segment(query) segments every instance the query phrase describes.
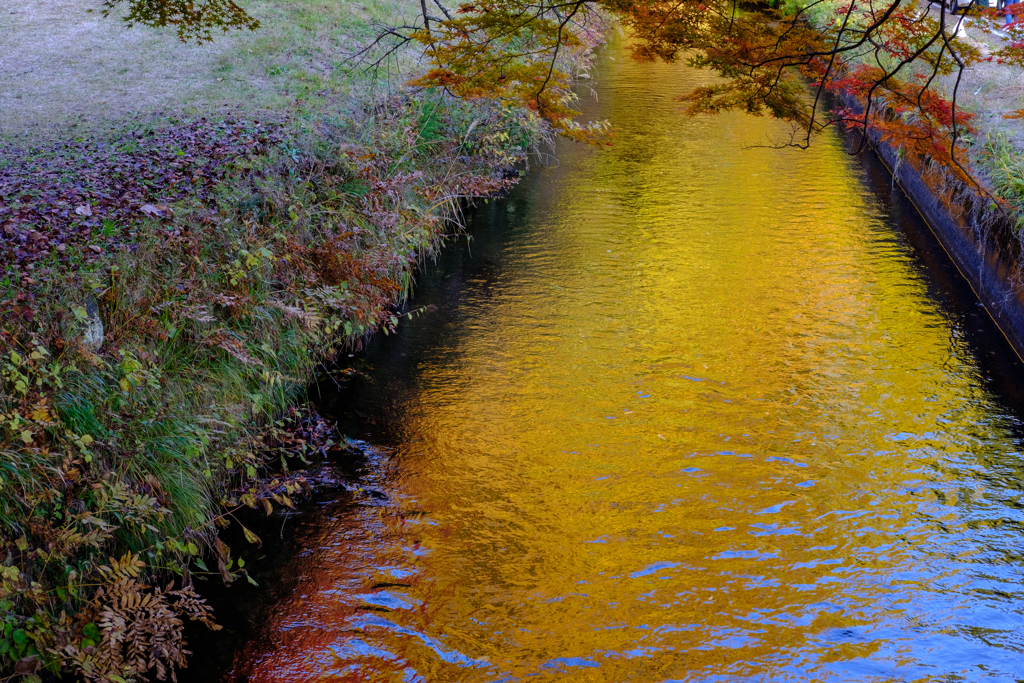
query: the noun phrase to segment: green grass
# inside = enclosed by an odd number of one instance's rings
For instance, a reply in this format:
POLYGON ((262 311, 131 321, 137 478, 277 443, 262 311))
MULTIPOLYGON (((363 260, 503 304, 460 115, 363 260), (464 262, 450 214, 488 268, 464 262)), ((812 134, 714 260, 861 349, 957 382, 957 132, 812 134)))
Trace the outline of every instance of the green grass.
POLYGON ((1018 233, 1024 224, 1024 156, 1007 140, 1006 135, 989 135, 982 145, 978 157, 979 164, 985 172, 992 191, 996 196, 1006 201, 1008 207, 1015 216, 1018 233))
POLYGON ((374 22, 391 22, 416 13, 416 5, 408 0, 289 0, 285 2, 253 0, 242 5, 263 24, 256 32, 236 31, 217 35, 213 44, 180 44, 172 29, 128 28, 116 14, 107 18, 86 12, 96 4, 90 0, 63 0, 42 4, 29 0, 11 0, 11 9, 0 14, 6 49, 5 69, 0 75, 0 136, 34 139, 65 136, 69 130, 87 134, 123 123, 125 118, 149 119, 166 115, 209 116, 244 113, 251 116, 279 117, 323 103, 326 97, 337 104, 382 84, 373 75, 363 74, 348 56, 375 36, 374 22))

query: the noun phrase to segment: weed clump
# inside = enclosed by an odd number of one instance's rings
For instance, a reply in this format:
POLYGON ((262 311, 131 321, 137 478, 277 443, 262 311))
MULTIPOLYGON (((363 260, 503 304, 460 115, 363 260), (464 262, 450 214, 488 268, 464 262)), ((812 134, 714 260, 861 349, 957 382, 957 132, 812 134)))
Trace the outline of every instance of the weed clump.
POLYGON ((1004 134, 1003 135, 987 136, 978 155, 981 167, 985 172, 993 193, 999 198, 1006 202, 1006 208, 1013 212, 1018 235, 1024 226, 1024 157, 1010 143, 1004 134))

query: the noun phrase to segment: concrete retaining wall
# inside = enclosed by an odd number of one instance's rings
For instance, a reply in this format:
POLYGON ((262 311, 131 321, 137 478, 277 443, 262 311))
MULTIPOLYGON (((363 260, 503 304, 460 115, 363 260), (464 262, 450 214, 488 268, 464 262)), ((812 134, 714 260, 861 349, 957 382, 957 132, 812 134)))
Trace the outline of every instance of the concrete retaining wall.
MULTIPOLYGON (((1020 243, 1015 237, 1008 219, 996 219, 995 224, 985 228, 979 227, 975 211, 967 210, 962 218, 953 216, 931 190, 918 172, 907 164, 899 163, 896 149, 876 137, 872 141, 875 152, 895 178, 972 288, 984 306, 1020 356, 1024 359, 1024 293, 1016 290, 1012 282, 1020 276, 1020 243)), ((856 102, 846 102, 848 108, 857 110, 856 102)), ((979 205, 988 205, 988 200, 978 198, 979 205)))

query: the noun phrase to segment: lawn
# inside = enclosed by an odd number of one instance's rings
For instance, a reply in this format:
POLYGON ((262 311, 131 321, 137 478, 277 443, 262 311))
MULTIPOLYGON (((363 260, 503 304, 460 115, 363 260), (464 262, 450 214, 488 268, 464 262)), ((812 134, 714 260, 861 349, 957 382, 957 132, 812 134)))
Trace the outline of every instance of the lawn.
POLYGON ((347 58, 374 35, 373 22, 393 22, 415 11, 415 6, 404 0, 292 0, 288 3, 257 0, 243 3, 246 10, 262 22, 256 32, 236 31, 217 35, 211 44, 181 44, 172 30, 127 25, 116 13, 104 18, 99 11, 100 0, 6 0, 0 16, 0 137, 67 137, 132 119, 149 119, 166 115, 209 116, 245 113, 249 118, 286 112, 318 95, 351 93, 354 88, 367 88, 372 80, 347 58))

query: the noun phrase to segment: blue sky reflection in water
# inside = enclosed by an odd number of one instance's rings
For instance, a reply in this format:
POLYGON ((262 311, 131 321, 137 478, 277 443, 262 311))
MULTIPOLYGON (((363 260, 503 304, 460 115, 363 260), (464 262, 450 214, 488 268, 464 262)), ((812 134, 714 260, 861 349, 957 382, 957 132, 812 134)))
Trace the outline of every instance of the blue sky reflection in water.
POLYGON ((671 98, 706 78, 684 66, 634 65, 616 47, 602 63, 594 116, 609 117, 620 129, 610 150, 560 147, 560 166, 532 174, 508 200, 484 206, 476 220, 474 244, 427 268, 418 302, 439 306, 357 359, 368 378, 324 408, 359 417, 364 435, 394 450, 370 457, 370 472, 343 502, 327 503, 295 532, 302 550, 286 569, 285 592, 235 662, 237 676, 255 681, 1001 681, 1024 679, 1024 507, 1019 420, 1000 385, 992 350, 971 339, 981 309, 955 311, 858 163, 845 155, 838 139, 824 139, 807 151, 747 148, 788 134, 778 123, 736 115, 688 120, 671 98))

